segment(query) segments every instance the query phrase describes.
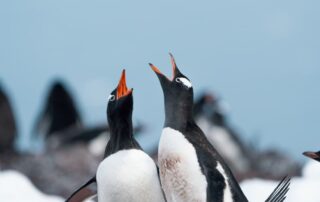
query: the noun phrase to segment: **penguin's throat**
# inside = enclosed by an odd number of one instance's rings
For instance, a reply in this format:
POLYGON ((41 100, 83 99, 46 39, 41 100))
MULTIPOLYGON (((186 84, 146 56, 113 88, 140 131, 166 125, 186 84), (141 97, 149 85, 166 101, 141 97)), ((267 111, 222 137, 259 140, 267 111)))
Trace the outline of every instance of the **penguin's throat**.
POLYGON ((133 135, 133 129, 132 124, 128 123, 127 124, 123 124, 117 125, 113 124, 112 127, 110 124, 110 139, 107 144, 106 146, 105 153, 105 157, 109 156, 109 155, 121 150, 129 148, 133 145, 135 141, 133 135))
POLYGON ((192 107, 189 106, 182 103, 166 103, 165 106, 165 122, 164 126, 173 128, 177 130, 185 129, 188 123, 193 121, 192 111, 192 107))
POLYGON ((110 140, 132 139, 131 138, 133 137, 133 129, 132 120, 130 119, 123 119, 125 120, 118 121, 111 123, 109 123, 110 131, 110 140))

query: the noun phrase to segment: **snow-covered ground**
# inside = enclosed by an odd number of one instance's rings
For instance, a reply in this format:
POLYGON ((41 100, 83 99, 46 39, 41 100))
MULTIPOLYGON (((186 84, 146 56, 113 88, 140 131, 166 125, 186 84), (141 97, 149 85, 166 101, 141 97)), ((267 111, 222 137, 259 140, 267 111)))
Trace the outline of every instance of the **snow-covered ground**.
POLYGON ((39 191, 30 181, 27 177, 17 171, 9 170, 7 171, 0 172, 0 201, 3 202, 64 202, 63 198, 56 196, 52 196, 46 195, 39 191))
MULTIPOLYGON (((0 201, 3 202, 64 202, 63 198, 55 196, 46 195, 37 190, 27 177, 20 173, 15 171, 11 170, 0 172, 0 201)), ((312 160, 310 160, 304 167, 302 177, 293 178, 291 181, 290 189, 287 195, 288 196, 286 202, 320 202, 319 192, 320 182, 320 163, 312 160)), ((277 186, 278 182, 257 179, 253 179, 242 182, 241 186, 246 196, 248 197, 249 201, 256 202, 263 202, 273 190, 277 186)))
MULTIPOLYGON (((320 163, 313 160, 309 160, 303 169, 302 177, 292 178, 289 193, 288 191, 286 202, 320 202, 320 198, 318 193, 320 186, 320 163)), ((270 181, 258 179, 254 179, 252 180, 248 180, 241 183, 241 186, 246 196, 248 197, 249 201, 256 202, 264 202, 279 182, 270 181)))

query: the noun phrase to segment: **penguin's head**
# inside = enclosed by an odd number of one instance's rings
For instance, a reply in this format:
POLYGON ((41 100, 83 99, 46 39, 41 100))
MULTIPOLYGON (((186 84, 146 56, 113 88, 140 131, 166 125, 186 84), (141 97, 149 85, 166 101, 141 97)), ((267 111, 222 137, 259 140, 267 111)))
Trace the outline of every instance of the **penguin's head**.
POLYGON ((133 89, 128 89, 126 83, 126 79, 125 70, 123 70, 122 73, 118 86, 111 93, 108 98, 107 115, 109 123, 115 121, 113 120, 131 118, 133 107, 133 97, 132 95, 133 89))
POLYGON ((177 66, 173 56, 170 54, 171 61, 172 67, 173 75, 172 79, 170 79, 166 76, 160 72, 160 71, 157 67, 150 63, 149 64, 152 69, 156 74, 161 84, 161 85, 164 95, 166 101, 175 102, 179 102, 182 104, 193 105, 193 89, 191 81, 184 75, 181 73, 177 66))
POLYGON ((320 151, 316 152, 304 152, 303 155, 304 155, 315 160, 320 162, 320 151))

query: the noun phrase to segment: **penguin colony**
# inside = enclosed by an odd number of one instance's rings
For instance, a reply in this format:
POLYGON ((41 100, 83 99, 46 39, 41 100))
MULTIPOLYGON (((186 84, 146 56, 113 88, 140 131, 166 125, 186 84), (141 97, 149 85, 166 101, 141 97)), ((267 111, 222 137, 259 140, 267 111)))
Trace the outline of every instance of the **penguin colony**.
MULTIPOLYGON (((154 162, 141 148, 133 135, 132 119, 133 103, 133 89, 127 89, 125 70, 123 70, 118 86, 111 93, 108 98, 107 111, 107 118, 110 129, 110 139, 106 145, 104 158, 99 164, 96 175, 74 192, 66 201, 73 202, 83 201, 88 198, 97 197, 99 202, 160 202, 164 201, 173 202, 244 202, 248 201, 228 166, 197 125, 193 116, 193 87, 190 79, 180 72, 172 55, 170 54, 173 73, 172 80, 165 76, 157 67, 150 63, 148 63, 159 79, 164 96, 165 120, 159 143, 158 160, 158 167, 154 162)), ((281 202, 285 200, 290 184, 290 178, 285 177, 265 201, 270 202, 281 202)))

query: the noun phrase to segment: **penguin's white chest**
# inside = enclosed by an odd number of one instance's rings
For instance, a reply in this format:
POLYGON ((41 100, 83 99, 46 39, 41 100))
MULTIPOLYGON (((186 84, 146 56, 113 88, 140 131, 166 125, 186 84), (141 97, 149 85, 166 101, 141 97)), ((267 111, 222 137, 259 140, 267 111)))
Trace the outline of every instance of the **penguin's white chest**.
POLYGON ((122 150, 111 155, 102 161, 99 166, 96 174, 98 189, 98 201, 101 202, 148 202, 152 201, 159 202, 164 202, 164 198, 162 193, 155 163, 153 161, 147 154, 140 150, 134 149, 122 150))
POLYGON ((182 133, 178 131, 171 128, 164 128, 161 137, 159 145, 158 160, 160 171, 161 182, 168 202, 207 202, 207 183, 206 179, 201 170, 196 153, 195 149, 191 143, 186 139, 182 133))

